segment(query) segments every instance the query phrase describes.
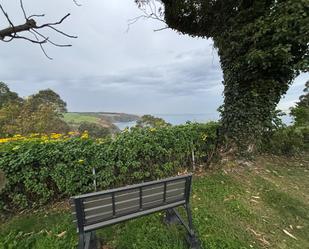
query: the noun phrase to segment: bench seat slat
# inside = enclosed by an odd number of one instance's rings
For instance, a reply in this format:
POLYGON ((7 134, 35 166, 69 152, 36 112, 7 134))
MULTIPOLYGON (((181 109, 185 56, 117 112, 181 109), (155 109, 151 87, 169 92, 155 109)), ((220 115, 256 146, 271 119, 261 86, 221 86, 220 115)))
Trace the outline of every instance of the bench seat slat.
POLYGON ((132 206, 128 207, 124 207, 116 210, 116 216, 119 216, 124 215, 130 213, 139 211, 140 207, 138 202, 137 205, 132 206))
POLYGON ((95 224, 96 223, 101 222, 105 220, 107 220, 113 217, 113 213, 111 212, 107 212, 109 213, 102 213, 104 214, 90 216, 87 218, 85 218, 85 225, 95 224))
MULTIPOLYGON (((87 220, 89 216, 98 215, 98 216, 105 213, 112 212, 112 203, 106 205, 93 207, 85 209, 85 217, 87 220)), ((139 203, 139 198, 135 198, 127 201, 117 202, 116 203, 116 211, 117 215, 121 210, 123 214, 123 210, 128 209, 138 209, 139 203)), ((163 193, 158 193, 156 194, 147 196, 142 199, 142 204, 143 208, 151 206, 152 203, 163 203, 163 193)), ((184 191, 182 190, 175 190, 167 193, 166 198, 166 202, 168 202, 175 199, 183 199, 184 197, 184 191)), ((72 212, 73 217, 76 218, 76 213, 72 212)))
POLYGON ((163 210, 179 206, 188 203, 190 191, 191 175, 181 176, 150 182, 114 189, 72 197, 70 202, 73 210, 72 214, 74 221, 78 227, 79 232, 85 232, 94 230, 98 228, 106 226, 130 219, 163 210), (76 215, 75 205, 77 205, 79 215, 76 215), (76 221, 78 217, 78 223, 76 221))
POLYGON ((83 204, 85 209, 90 208, 98 206, 102 206, 110 204, 112 200, 112 199, 111 195, 110 197, 101 199, 101 198, 94 199, 92 200, 84 199, 83 204))
MULTIPOLYGON (((93 215, 95 214, 99 215, 101 213, 112 212, 112 203, 110 198, 110 202, 109 204, 90 207, 86 204, 84 204, 85 217, 87 218, 89 215, 93 215)), ((139 197, 131 199, 130 199, 123 201, 115 202, 116 208, 116 214, 121 209, 134 207, 139 205, 139 197)), ((142 203, 143 207, 147 204, 148 208, 149 204, 146 203, 159 202, 163 202, 163 192, 159 193, 157 193, 146 196, 142 198, 142 203)), ((167 192, 166 197, 168 201, 170 197, 172 197, 181 195, 184 195, 184 190, 182 189, 176 189, 168 191, 167 192)))
POLYGON ((127 208, 129 208, 137 206, 139 207, 139 198, 136 198, 136 199, 125 202, 124 202, 117 203, 117 201, 115 205, 116 209, 116 214, 121 210, 127 208))
POLYGON ((114 211, 112 210, 112 206, 110 203, 109 205, 103 206, 99 206, 94 208, 88 209, 86 209, 84 210, 85 214, 85 218, 87 218, 89 216, 97 214, 97 215, 99 214, 108 213, 106 212, 110 212, 114 211))
MULTIPOLYGON (((104 199, 104 202, 98 200, 94 202, 94 201, 89 202, 85 201, 84 202, 85 216, 90 215, 96 213, 111 211, 112 209, 112 199, 110 198, 108 199, 104 199)), ((134 198, 130 199, 129 197, 132 197, 131 193, 128 193, 128 199, 125 199, 125 194, 121 194, 123 198, 119 199, 121 200, 120 202, 117 195, 115 195, 115 199, 116 211, 120 208, 133 206, 138 205, 139 199, 139 193, 134 195, 134 198)), ((144 204, 148 202, 161 200, 163 202, 164 189, 163 188, 161 192, 157 192, 153 193, 149 191, 147 196, 146 197, 143 190, 143 196, 142 200, 144 204)), ((166 198, 181 194, 184 194, 184 189, 174 189, 170 190, 167 190, 166 198)))
POLYGON ((163 204, 163 199, 158 199, 160 200, 155 200, 144 203, 143 204, 143 208, 146 209, 153 207, 158 206, 163 204))
MULTIPOLYGON (((103 213, 98 213, 91 215, 87 215, 85 218, 87 226, 88 225, 92 223, 94 223, 102 221, 107 220, 113 217, 112 209, 111 211, 103 213)), ((116 210, 116 216, 118 216, 125 215, 130 213, 139 211, 139 206, 137 201, 136 204, 128 207, 124 206, 123 207, 116 210)), ((146 210, 152 207, 160 206, 160 205, 164 204, 162 199, 158 200, 156 200, 148 202, 143 204, 143 210, 146 210)), ((165 206, 166 205, 170 204, 170 202, 180 201, 184 201, 183 195, 177 195, 175 196, 167 197, 165 206)))
POLYGON ((167 183, 167 190, 182 188, 183 190, 185 187, 185 181, 180 181, 182 182, 178 181, 180 182, 171 183, 167 183))
POLYGON ((102 194, 104 195, 90 196, 82 199, 86 200, 84 201, 88 203, 89 201, 89 203, 93 201, 93 202, 101 200, 99 201, 103 201, 108 200, 112 198, 112 195, 110 194, 102 194))
POLYGON ((182 201, 176 202, 169 204, 161 206, 146 210, 131 214, 130 214, 112 219, 100 222, 95 224, 87 225, 84 227, 84 231, 86 232, 94 230, 110 225, 115 224, 120 222, 138 217, 156 212, 164 210, 170 208, 176 207, 185 204, 185 202, 183 199, 182 201))
POLYGON ((164 184, 164 182, 168 183, 180 181, 185 181, 186 178, 192 176, 192 174, 189 174, 185 175, 167 178, 160 180, 150 182, 146 182, 138 184, 132 185, 127 186, 114 189, 106 190, 92 193, 84 194, 77 196, 70 197, 73 199, 86 198, 93 197, 97 197, 97 196, 109 194, 115 192, 119 192, 123 190, 136 189, 140 187, 148 186, 157 184, 162 183, 164 184))
POLYGON ((115 201, 117 202, 124 201, 130 199, 138 198, 139 196, 139 190, 137 189, 133 189, 131 190, 123 191, 115 193, 115 201))
POLYGON ((166 192, 166 197, 171 197, 176 195, 183 194, 183 196, 185 192, 184 189, 176 189, 172 190, 166 192))

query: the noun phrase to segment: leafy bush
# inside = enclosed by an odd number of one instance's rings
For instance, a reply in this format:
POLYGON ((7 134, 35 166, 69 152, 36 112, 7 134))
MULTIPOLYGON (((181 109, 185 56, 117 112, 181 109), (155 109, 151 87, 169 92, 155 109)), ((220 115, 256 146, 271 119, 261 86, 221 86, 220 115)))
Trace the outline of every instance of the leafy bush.
POLYGON ((215 151, 217 123, 199 124, 195 123, 171 127, 135 129, 126 130, 113 138, 109 137, 104 139, 91 139, 85 134, 80 137, 70 137, 53 135, 54 139, 41 138, 27 139, 4 139, 0 147, 0 168, 6 175, 6 185, 0 192, 0 208, 10 209, 20 209, 32 206, 38 206, 58 198, 70 196, 95 190, 92 181, 96 179, 98 189, 102 189, 154 179, 176 174, 180 168, 189 167, 192 163, 191 154, 194 150, 197 163, 204 163, 215 151), (95 168, 96 175, 91 174, 95 168))
POLYGON ((89 135, 94 138, 100 138, 105 137, 111 134, 111 132, 109 128, 103 126, 96 123, 87 122, 83 122, 79 125, 78 130, 81 133, 85 131, 88 131, 89 135))
POLYGON ((303 149, 304 151, 308 151, 309 149, 309 125, 302 127, 295 127, 295 129, 302 133, 303 141, 303 149))
POLYGON ((307 128, 297 128, 293 126, 286 127, 282 127, 268 135, 270 136, 264 139, 263 150, 267 152, 279 155, 296 155, 309 148, 308 145, 309 130, 307 126, 307 128))

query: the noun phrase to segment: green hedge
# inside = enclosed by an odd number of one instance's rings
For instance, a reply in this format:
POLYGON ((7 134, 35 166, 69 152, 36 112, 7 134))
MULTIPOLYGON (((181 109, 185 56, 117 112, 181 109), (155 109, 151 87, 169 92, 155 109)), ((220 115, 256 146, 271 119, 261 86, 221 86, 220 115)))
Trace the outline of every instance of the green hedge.
POLYGON ((286 127, 281 127, 271 132, 265 136, 263 145, 260 151, 265 152, 272 154, 288 156, 300 155, 309 151, 309 126, 304 127, 288 126, 286 127))
POLYGON ((213 154, 217 138, 216 131, 219 124, 212 122, 205 124, 199 124, 195 123, 177 126, 154 129, 133 129, 121 133, 112 138, 101 140, 74 138, 52 141, 33 140, 4 143, 0 145, 0 169, 4 172, 6 180, 5 186, 0 192, 0 209, 21 209, 45 204, 53 200, 78 194, 94 191, 93 183, 94 177, 92 173, 94 167, 96 172, 97 189, 105 189, 112 187, 165 177, 176 174, 182 168, 190 168, 192 164, 191 154, 193 149, 195 153, 197 163, 203 163, 213 154))

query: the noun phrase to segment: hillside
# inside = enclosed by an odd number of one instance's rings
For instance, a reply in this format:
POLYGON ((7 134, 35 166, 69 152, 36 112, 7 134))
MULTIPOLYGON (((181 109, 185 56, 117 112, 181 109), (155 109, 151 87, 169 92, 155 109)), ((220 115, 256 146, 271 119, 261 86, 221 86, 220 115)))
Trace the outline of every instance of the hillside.
MULTIPOLYGON (((213 169, 201 173, 193 179, 192 207, 194 222, 204 247, 211 249, 234 249, 247 248, 264 249, 268 248, 279 249, 285 248, 302 249, 309 248, 309 197, 308 193, 309 183, 309 168, 308 158, 299 160, 275 157, 259 157, 256 161, 240 166, 240 162, 228 162, 223 166, 217 166, 213 169)), ((26 214, 22 214, 4 222, 0 229, 0 248, 28 248, 39 249, 76 248, 78 240, 68 205, 65 201, 51 207, 26 214)), ((124 249, 128 248, 139 249, 183 249, 187 248, 184 238, 184 230, 177 226, 167 227, 162 221, 163 213, 149 216, 99 230, 98 235, 106 245, 102 248, 115 249, 124 249)))
POLYGON ((140 118, 138 115, 132 114, 121 113, 109 112, 72 112, 74 113, 82 115, 85 115, 93 117, 97 117, 104 120, 114 123, 121 122, 129 122, 138 120, 140 118))
POLYGON ((69 112, 65 114, 64 115, 64 119, 71 127, 76 128, 82 123, 85 122, 95 123, 107 128, 112 129, 110 130, 114 133, 119 131, 119 128, 113 123, 122 122, 127 122, 134 121, 139 119, 139 116, 131 114, 122 113, 102 112, 69 112))

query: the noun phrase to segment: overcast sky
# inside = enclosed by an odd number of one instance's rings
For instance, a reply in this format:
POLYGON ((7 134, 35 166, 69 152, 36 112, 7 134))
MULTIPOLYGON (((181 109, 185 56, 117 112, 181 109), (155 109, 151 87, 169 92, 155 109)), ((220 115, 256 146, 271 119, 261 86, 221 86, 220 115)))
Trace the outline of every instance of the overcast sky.
MULTIPOLYGON (((202 113, 215 114, 218 106, 222 104, 222 75, 216 50, 213 49, 211 40, 199 39, 181 35, 171 30, 164 30, 156 33, 152 30, 165 26, 157 21, 141 20, 131 26, 127 33, 128 20, 141 14, 133 0, 80 0, 82 7, 75 6, 71 0, 24 0, 25 8, 28 14, 36 14, 45 13, 47 17, 41 18, 41 22, 58 20, 67 13, 71 13, 71 17, 59 28, 71 34, 78 35, 78 39, 68 39, 48 30, 43 33, 58 43, 70 43, 74 46, 70 48, 57 48, 50 46, 46 46, 46 51, 54 60, 48 60, 37 45, 18 40, 13 42, 0 44, 0 80, 8 84, 11 89, 17 92, 22 96, 27 96, 41 89, 50 88, 59 93, 63 99, 67 102, 69 111, 112 111, 142 114, 149 113, 177 114, 184 113, 202 113)), ((279 108, 286 110, 296 102, 309 75, 302 74, 297 78, 287 94, 279 104, 279 108)), ((16 25, 23 22, 18 0, 0 0, 16 25)), ((4 28, 5 18, 0 16, 0 28, 4 28)))

